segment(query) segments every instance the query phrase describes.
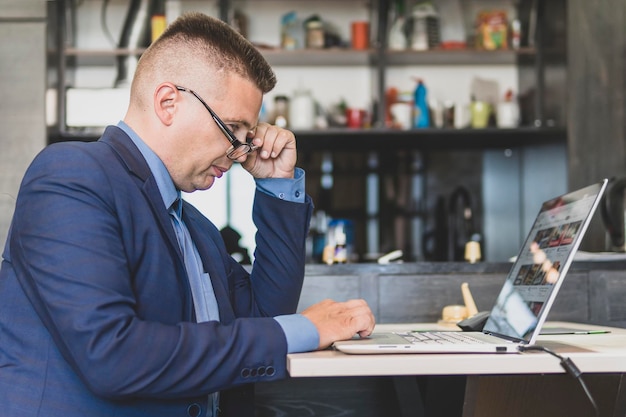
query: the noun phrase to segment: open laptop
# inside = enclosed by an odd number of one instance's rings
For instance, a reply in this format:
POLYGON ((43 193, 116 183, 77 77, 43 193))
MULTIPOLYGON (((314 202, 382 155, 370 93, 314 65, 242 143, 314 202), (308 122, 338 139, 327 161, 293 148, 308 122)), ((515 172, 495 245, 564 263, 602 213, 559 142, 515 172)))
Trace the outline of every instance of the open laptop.
POLYGON ((342 352, 356 354, 391 353, 516 353, 520 345, 533 345, 539 334, 586 230, 606 188, 607 179, 601 182, 549 200, 543 203, 534 223, 512 267, 486 322, 482 332, 460 332, 456 331, 430 332, 412 331, 388 333, 374 333, 368 337, 335 342, 333 347, 342 352))

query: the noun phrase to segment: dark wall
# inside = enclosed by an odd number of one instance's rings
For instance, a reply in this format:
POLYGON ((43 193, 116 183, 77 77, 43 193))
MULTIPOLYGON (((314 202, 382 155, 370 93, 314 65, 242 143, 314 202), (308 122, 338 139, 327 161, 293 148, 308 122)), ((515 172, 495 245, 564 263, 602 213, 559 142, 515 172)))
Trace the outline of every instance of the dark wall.
POLYGON ((518 55, 519 81, 519 94, 523 125, 540 127, 565 126, 567 121, 566 97, 567 60, 567 12, 568 4, 567 0, 552 0, 548 1, 521 1, 519 7, 519 16, 523 30, 522 47, 530 47, 537 52, 532 54, 523 54, 518 55))
MULTIPOLYGON (((626 119, 625 115, 626 37, 626 3, 622 0, 569 0, 567 4, 568 10, 568 124, 569 187, 574 189, 607 177, 626 175, 626 119)), ((596 216, 586 238, 586 250, 606 250, 605 235, 600 216, 596 216)))

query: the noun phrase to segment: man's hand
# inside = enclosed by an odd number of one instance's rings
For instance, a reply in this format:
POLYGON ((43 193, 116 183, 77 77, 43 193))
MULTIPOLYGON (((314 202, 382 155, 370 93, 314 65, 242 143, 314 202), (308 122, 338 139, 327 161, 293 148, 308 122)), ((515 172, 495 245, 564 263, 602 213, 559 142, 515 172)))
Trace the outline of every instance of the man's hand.
POLYGON ((325 300, 310 307, 301 313, 310 320, 317 328, 320 338, 319 349, 323 349, 329 346, 336 341, 349 339, 358 333, 362 337, 370 335, 374 329, 375 323, 375 319, 368 305, 364 300, 359 299, 342 302, 336 302, 332 300, 325 300))
POLYGON ((255 136, 252 143, 258 147, 256 151, 248 155, 245 161, 240 161, 243 167, 255 178, 293 178, 297 157, 296 140, 294 135, 291 131, 264 123, 260 123, 257 127, 255 136))

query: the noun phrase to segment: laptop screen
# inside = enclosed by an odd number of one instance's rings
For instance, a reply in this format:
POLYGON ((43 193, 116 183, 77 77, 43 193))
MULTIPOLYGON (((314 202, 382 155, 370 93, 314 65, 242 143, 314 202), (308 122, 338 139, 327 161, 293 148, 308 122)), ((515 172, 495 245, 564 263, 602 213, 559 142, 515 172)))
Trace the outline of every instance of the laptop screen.
POLYGON ((560 286, 606 186, 607 180, 544 202, 523 246, 511 269, 483 331, 513 340, 534 343, 541 326, 546 318, 560 286))

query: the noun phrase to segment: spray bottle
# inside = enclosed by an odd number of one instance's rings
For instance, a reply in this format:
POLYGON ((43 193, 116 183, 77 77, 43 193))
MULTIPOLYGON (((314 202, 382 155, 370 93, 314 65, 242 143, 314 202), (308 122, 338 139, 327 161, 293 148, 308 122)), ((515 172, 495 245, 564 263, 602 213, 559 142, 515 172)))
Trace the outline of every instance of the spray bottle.
POLYGON ((426 87, 421 79, 416 79, 417 83, 414 93, 414 117, 413 128, 426 128, 430 126, 430 115, 427 96, 427 91, 426 87))

